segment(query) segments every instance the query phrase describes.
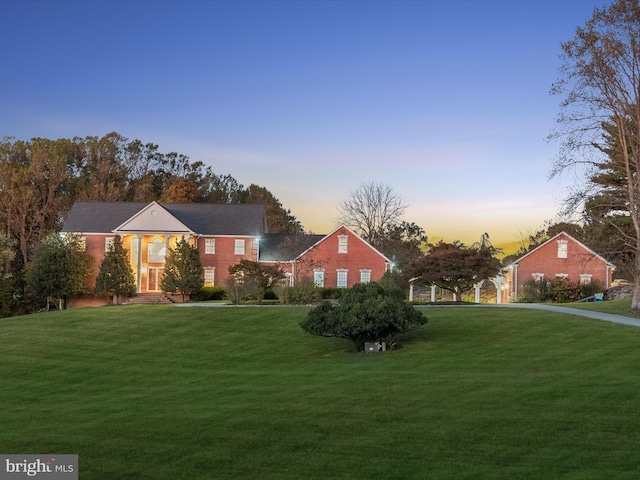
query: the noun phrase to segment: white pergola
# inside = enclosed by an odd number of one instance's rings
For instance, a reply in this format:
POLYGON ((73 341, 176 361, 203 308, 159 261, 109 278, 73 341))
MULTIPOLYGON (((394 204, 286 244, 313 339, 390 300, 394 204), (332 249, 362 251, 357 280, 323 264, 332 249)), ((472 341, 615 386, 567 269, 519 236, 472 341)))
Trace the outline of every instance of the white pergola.
MULTIPOLYGON (((502 300, 503 292, 506 290, 507 284, 503 283, 504 278, 501 276, 497 276, 492 278, 482 280, 474 285, 475 295, 475 302, 480 303, 481 288, 485 281, 490 281, 496 286, 497 296, 496 304, 500 304, 504 302, 502 300)), ((414 284, 418 277, 410 279, 409 284, 409 301, 413 301, 414 295, 414 284)), ((436 296, 436 286, 431 286, 431 302, 435 302, 436 296)))

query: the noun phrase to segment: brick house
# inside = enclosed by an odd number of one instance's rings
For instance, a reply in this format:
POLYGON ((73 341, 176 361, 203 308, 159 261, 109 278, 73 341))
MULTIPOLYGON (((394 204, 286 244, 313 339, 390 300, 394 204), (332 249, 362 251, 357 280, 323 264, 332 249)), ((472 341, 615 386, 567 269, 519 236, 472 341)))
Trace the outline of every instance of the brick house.
POLYGON ((561 232, 507 266, 503 277, 502 288, 507 293, 506 298, 517 296, 522 289, 524 283, 531 280, 553 280, 560 277, 566 278, 570 281, 576 283, 588 283, 597 282, 604 290, 611 286, 615 266, 574 238, 565 232, 561 232))
MULTIPOLYGON (((138 294, 159 293, 166 252, 181 238, 185 238, 200 251, 206 286, 224 285, 229 268, 243 259, 280 265, 287 273, 292 284, 303 274, 315 277, 317 285, 350 286, 364 280, 378 280, 390 266, 390 261, 347 227, 341 227, 326 235, 269 235, 265 206, 248 204, 179 204, 127 202, 75 202, 62 228, 62 233, 74 233, 83 236, 86 249, 93 259, 93 270, 86 283, 90 289, 94 287, 100 263, 115 235, 119 235, 129 256, 138 294), (315 270, 304 272, 303 266, 315 265, 315 270)), ((97 298, 84 298, 73 305, 99 304, 97 298)))
POLYGON ((391 269, 391 261, 352 230, 343 225, 326 235, 268 235, 261 243, 260 257, 262 262, 279 265, 289 279, 289 283, 293 285, 302 278, 313 278, 315 285, 321 287, 334 287, 343 288, 350 287, 357 283, 366 283, 381 279, 385 272, 391 269))

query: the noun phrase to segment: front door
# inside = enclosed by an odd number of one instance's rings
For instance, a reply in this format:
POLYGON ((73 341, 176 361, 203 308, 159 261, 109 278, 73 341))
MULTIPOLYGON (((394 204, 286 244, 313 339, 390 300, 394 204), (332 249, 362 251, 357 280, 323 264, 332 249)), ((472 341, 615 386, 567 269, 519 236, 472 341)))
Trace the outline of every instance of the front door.
POLYGON ((161 291, 160 284, 164 271, 164 267, 148 267, 148 291, 161 291))

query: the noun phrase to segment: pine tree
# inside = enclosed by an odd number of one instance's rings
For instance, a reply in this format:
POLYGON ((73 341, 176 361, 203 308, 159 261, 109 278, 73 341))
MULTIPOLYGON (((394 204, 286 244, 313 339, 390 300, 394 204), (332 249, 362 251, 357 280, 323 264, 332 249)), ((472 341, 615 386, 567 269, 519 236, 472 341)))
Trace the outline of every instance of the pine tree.
POLYGON ((175 249, 170 249, 165 261, 165 265, 164 274, 160 284, 163 291, 171 293, 181 292, 183 303, 186 296, 202 288, 204 284, 203 270, 198 249, 191 246, 187 240, 183 239, 178 239, 175 249))
POLYGON ((134 276, 128 258, 128 251, 123 247, 121 237, 117 235, 109 247, 107 252, 100 265, 98 275, 96 279, 96 293, 104 295, 113 296, 116 304, 119 304, 119 297, 124 295, 129 297, 134 295, 136 291, 134 276))

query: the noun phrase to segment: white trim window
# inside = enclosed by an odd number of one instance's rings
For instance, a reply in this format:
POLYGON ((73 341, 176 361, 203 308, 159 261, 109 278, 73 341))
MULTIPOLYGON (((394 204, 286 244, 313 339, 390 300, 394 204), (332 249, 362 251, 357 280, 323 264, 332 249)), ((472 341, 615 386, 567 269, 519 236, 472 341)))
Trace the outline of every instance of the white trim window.
POLYGON ((565 273, 558 273, 554 275, 556 276, 554 277, 559 278, 568 278, 569 275, 565 273))
POLYGON ((346 288, 348 285, 348 270, 346 269, 338 269, 337 271, 337 275, 336 286, 339 288, 346 288))
POLYGON ((115 237, 105 237, 104 241, 105 253, 108 253, 109 251, 110 246, 113 244, 114 238, 115 237))
POLYGON ((544 280, 544 273, 532 273, 531 275, 533 280, 536 281, 540 282, 544 280))
POLYGON ((588 285, 592 283, 592 274, 580 274, 579 277, 580 277, 579 281, 580 285, 588 285))
POLYGON ((348 252, 348 236, 346 235, 339 235, 338 238, 338 253, 341 254, 347 254, 348 252))
POLYGON ((215 250, 216 244, 215 238, 206 238, 205 241, 205 254, 215 254, 215 250))
POLYGON ((164 263, 166 254, 166 247, 165 242, 158 238, 148 243, 147 252, 148 257, 147 258, 149 263, 164 263))
POLYGON ((237 255, 244 255, 245 253, 245 240, 243 239, 236 239, 234 245, 234 254, 237 255))
POLYGON ((568 258, 568 241, 566 240, 558 240, 557 243, 557 258, 568 258))
POLYGON ((204 270, 204 286, 207 287, 211 287, 215 286, 215 267, 205 267, 204 270))
POLYGON ((323 288, 324 286, 324 270, 320 269, 316 269, 318 270, 314 270, 314 285, 317 287, 323 288))
POLYGON ((362 284, 366 284, 371 282, 371 272, 373 272, 369 269, 363 269, 361 270, 360 271, 360 283, 362 284))

